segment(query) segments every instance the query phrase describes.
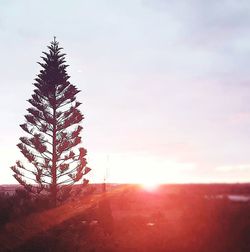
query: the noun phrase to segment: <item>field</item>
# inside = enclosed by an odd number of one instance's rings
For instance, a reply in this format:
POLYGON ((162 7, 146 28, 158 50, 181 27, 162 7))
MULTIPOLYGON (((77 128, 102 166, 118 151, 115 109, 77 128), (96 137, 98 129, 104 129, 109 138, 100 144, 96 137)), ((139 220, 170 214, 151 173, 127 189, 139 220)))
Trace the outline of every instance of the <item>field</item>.
POLYGON ((0 233, 1 251, 104 251, 164 251, 177 252, 181 251, 224 252, 250 251, 250 203, 247 198, 250 194, 250 184, 223 185, 213 184, 211 185, 164 185, 154 191, 147 191, 139 186, 131 185, 121 185, 115 186, 109 185, 105 194, 99 192, 97 184, 96 192, 90 193, 75 200, 66 202, 57 208, 39 211, 14 218, 3 224, 0 233))

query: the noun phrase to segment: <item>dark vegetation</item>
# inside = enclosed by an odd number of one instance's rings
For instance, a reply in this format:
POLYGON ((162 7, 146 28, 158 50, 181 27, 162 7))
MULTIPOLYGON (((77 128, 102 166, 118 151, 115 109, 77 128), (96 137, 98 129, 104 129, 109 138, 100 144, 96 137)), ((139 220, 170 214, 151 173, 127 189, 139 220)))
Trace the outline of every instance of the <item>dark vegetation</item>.
POLYGON ((51 203, 48 197, 46 196, 34 197, 29 193, 25 190, 21 189, 16 189, 15 194, 10 196, 6 193, 0 193, 0 225, 2 226, 7 223, 12 221, 23 217, 32 213, 39 212, 50 208, 51 207, 51 203))
POLYGON ((79 109, 81 103, 76 100, 76 95, 81 91, 69 82, 69 77, 66 70, 65 54, 60 51, 62 50, 55 38, 48 47, 49 51, 44 53, 42 57, 43 62, 38 64, 42 67, 34 83, 35 88, 31 98, 28 101, 31 107, 27 109, 28 113, 25 117, 25 123, 20 125, 26 135, 20 138, 20 143, 16 144, 28 163, 25 164, 18 160, 11 168, 14 173, 14 178, 28 191, 34 194, 46 193, 50 195, 50 199, 54 206, 68 195, 72 184, 81 182, 85 186, 88 181, 83 177, 91 170, 86 166, 87 162, 85 157, 87 152, 83 147, 75 149, 81 142, 81 138, 80 134, 83 128, 79 123, 83 120, 83 116, 79 109), (64 188, 63 192, 60 188, 64 188))
POLYGON ((1 230, 0 241, 7 241, 13 239, 11 243, 5 242, 1 247, 3 251, 166 251, 177 252, 181 251, 224 252, 250 251, 250 202, 230 201, 228 195, 233 194, 250 195, 249 185, 167 185, 154 192, 148 192, 136 186, 115 187, 104 195, 96 192, 84 197, 85 201, 80 199, 66 202, 59 208, 50 208, 45 199, 35 201, 26 193, 20 191, 14 196, 1 195, 1 230), (32 211, 34 216, 30 225, 34 225, 37 219, 44 216, 44 228, 14 247, 14 240, 16 229, 20 228, 24 232, 28 232, 29 226, 25 221, 29 220, 32 211), (57 219, 70 214, 57 223, 47 228, 46 220, 56 221, 47 217, 57 211, 54 215, 57 219), (18 226, 19 221, 24 224, 18 226), (6 248, 4 244, 11 244, 6 248), (225 195, 220 197, 217 195, 225 195))

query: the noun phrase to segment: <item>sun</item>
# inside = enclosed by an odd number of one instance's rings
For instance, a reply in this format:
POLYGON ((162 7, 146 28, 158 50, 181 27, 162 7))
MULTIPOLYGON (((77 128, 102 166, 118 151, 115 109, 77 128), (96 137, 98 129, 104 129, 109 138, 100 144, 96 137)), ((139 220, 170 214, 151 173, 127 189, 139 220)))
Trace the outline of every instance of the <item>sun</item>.
POLYGON ((159 183, 150 181, 151 182, 144 182, 140 184, 143 189, 147 191, 152 192, 157 190, 160 184, 159 183))

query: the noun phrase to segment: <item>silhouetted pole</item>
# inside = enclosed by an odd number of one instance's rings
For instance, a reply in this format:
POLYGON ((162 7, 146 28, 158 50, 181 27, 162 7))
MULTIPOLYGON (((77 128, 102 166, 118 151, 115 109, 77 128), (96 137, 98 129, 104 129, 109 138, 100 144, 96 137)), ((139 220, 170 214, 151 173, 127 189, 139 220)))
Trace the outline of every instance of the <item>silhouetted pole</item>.
MULTIPOLYGON (((99 203, 99 217, 100 225, 101 225, 103 229, 105 234, 111 235, 113 231, 113 219, 112 212, 110 204, 110 201, 107 195, 106 194, 107 189, 106 186, 107 175, 108 165, 105 170, 103 183, 102 186, 102 195, 101 199, 99 203)), ((107 155, 107 161, 109 161, 109 157, 107 155)))

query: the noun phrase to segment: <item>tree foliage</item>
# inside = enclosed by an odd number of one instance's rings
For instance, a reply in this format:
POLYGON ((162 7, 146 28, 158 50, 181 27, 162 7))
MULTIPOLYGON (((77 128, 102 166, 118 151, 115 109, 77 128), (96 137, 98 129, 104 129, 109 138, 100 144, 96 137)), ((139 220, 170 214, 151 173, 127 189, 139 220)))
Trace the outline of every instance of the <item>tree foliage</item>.
POLYGON ((84 118, 78 107, 82 104, 76 100, 76 96, 80 91, 73 85, 69 81, 69 77, 66 71, 65 54, 60 52, 62 50, 55 38, 48 47, 49 52, 43 52, 43 63, 38 63, 42 68, 36 79, 34 84, 35 88, 31 98, 27 101, 32 105, 27 109, 28 113, 25 117, 26 122, 19 126, 27 133, 25 137, 20 137, 20 141, 17 145, 21 152, 28 162, 24 165, 21 161, 16 161, 15 165, 11 167, 14 173, 15 179, 29 191, 35 193, 39 193, 43 191, 49 192, 54 203, 56 203, 60 198, 61 189, 78 182, 85 184, 89 181, 83 177, 91 170, 87 167, 86 157, 86 149, 82 147, 76 148, 81 142, 81 138, 80 134, 83 128, 80 123, 84 118))

